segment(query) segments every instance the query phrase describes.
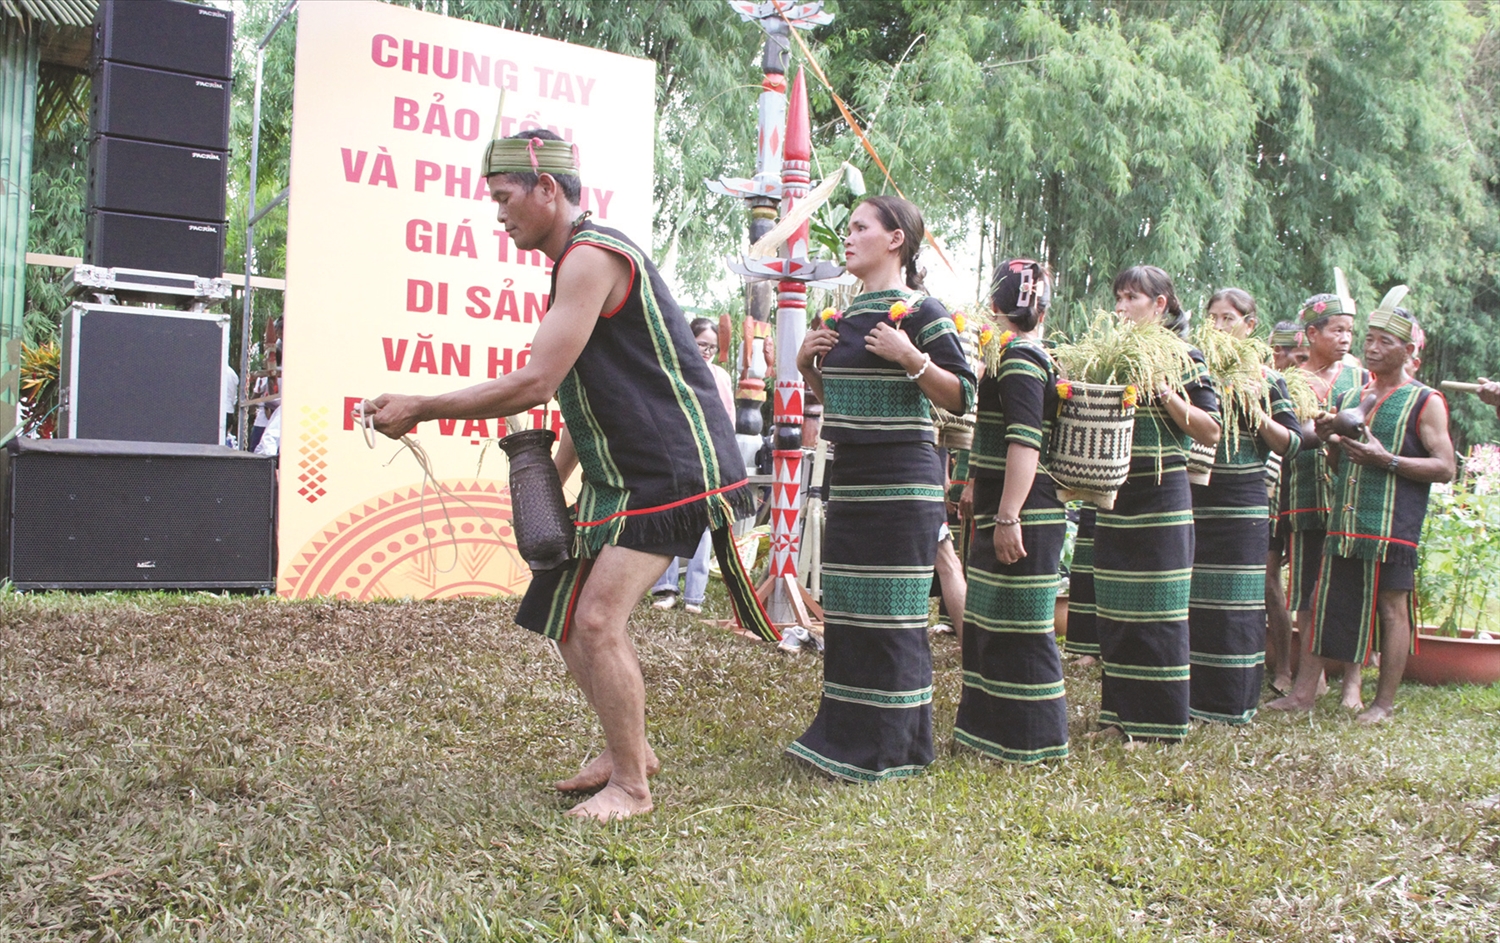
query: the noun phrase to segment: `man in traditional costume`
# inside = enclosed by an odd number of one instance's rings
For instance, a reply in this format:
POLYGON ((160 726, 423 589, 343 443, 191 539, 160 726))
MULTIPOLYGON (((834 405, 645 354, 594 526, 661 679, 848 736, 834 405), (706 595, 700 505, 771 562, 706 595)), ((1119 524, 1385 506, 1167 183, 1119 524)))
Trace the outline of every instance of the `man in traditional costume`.
POLYGON ((517 615, 518 624, 553 639, 604 727, 606 749, 576 776, 555 785, 562 791, 601 790, 571 810, 571 815, 609 821, 652 810, 648 778, 659 766, 645 736, 643 678, 626 626, 629 612, 674 556, 691 557, 705 528, 711 532, 739 620, 765 638, 776 638, 730 544, 729 524, 752 510, 753 500, 734 435, 710 371, 694 342, 687 321, 647 256, 620 232, 591 224, 579 208, 580 181, 575 148, 543 130, 490 142, 483 169, 501 221, 518 250, 542 250, 553 263, 551 305, 534 338, 527 365, 496 379, 440 396, 385 395, 363 405, 375 428, 394 439, 422 421, 513 416, 557 396, 573 449, 582 468, 583 481, 576 509, 575 560, 535 574, 517 615))
MULTIPOLYGON (((1265 599, 1267 622, 1266 655, 1267 669, 1276 672, 1271 686, 1279 693, 1288 690, 1295 672, 1295 649, 1292 643, 1292 616, 1289 610, 1282 575, 1286 555, 1285 538, 1278 539, 1278 521, 1283 480, 1289 472, 1284 471, 1282 458, 1273 452, 1267 458, 1266 473, 1268 482, 1272 536, 1266 562, 1265 599)), ((1270 339, 1273 355, 1273 368, 1278 372, 1305 365, 1309 356, 1305 334, 1299 321, 1280 321, 1274 326, 1270 339)))
POLYGON ((1300 666, 1292 694, 1269 706, 1295 710, 1311 709, 1324 660, 1363 665, 1377 645, 1381 656, 1376 698, 1356 719, 1362 723, 1377 723, 1390 718, 1412 638, 1412 599, 1418 544, 1432 483, 1451 481, 1457 466, 1448 427, 1448 411, 1443 396, 1408 375, 1407 367, 1416 350, 1412 339, 1416 325, 1411 312, 1397 306, 1407 292, 1406 285, 1392 289, 1371 316, 1364 346, 1365 362, 1374 378, 1361 389, 1344 391, 1317 420, 1318 434, 1328 442, 1328 464, 1333 473, 1332 503, 1318 587, 1314 628, 1310 648, 1300 666), (1363 425, 1352 433, 1348 431, 1359 416, 1349 413, 1336 422, 1338 410, 1363 411, 1363 425))
MULTIPOLYGON (((1305 641, 1310 627, 1330 503, 1324 448, 1304 448, 1293 461, 1283 466, 1280 511, 1272 552, 1278 568, 1283 554, 1289 560, 1290 574, 1286 592, 1286 608, 1295 614, 1295 623, 1305 641)), ((1298 315, 1309 349, 1309 358, 1302 368, 1321 406, 1325 408, 1349 391, 1362 389, 1369 377, 1362 368, 1349 366, 1346 359, 1352 345, 1355 307, 1351 297, 1342 293, 1313 295, 1305 301, 1298 315)), ((1271 688, 1284 695, 1292 678, 1293 658, 1278 666, 1271 688)), ((1358 671, 1346 672, 1345 704, 1352 707, 1358 702, 1358 671)))
POLYGON ((1273 368, 1279 372, 1284 371, 1290 367, 1304 365, 1310 356, 1306 341, 1306 336, 1300 324, 1294 321, 1280 321, 1274 326, 1270 339, 1270 345, 1273 351, 1273 368))

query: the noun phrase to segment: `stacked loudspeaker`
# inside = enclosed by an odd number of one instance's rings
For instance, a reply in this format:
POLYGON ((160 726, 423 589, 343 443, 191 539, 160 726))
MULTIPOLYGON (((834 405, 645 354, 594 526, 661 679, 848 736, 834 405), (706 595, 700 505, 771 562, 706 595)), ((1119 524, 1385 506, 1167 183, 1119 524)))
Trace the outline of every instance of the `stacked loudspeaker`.
POLYGON ((70 274, 66 287, 77 299, 62 320, 58 440, 13 439, 0 454, 0 517, 6 525, 0 560, 16 588, 271 588, 275 581, 275 461, 224 446, 223 376, 228 353, 229 315, 207 310, 231 297, 223 266, 233 26, 230 12, 179 0, 101 0, 95 26, 85 262, 70 274))
POLYGON ((216 278, 223 273, 225 206, 231 102, 232 13, 174 0, 104 0, 99 7, 94 44, 86 262, 99 266, 174 272, 216 278))

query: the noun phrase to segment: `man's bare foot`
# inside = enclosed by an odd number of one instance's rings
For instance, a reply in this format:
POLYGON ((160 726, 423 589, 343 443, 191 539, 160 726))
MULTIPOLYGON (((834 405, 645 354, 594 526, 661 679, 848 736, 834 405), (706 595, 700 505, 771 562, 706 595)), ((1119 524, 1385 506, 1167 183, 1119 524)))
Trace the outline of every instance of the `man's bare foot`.
POLYGON ((1083 655, 1074 660, 1074 665, 1081 667, 1088 667, 1095 664, 1099 661, 1095 656, 1089 655, 1083 655))
POLYGON ((623 819, 651 812, 654 807, 648 791, 644 797, 634 796, 618 785, 609 784, 594 796, 572 808, 566 815, 573 817, 589 819, 601 822, 623 819))
POLYGON ((1270 684, 1270 689, 1279 696, 1284 696, 1291 691, 1293 683, 1293 678, 1289 675, 1282 676, 1278 674, 1270 684))
POLYGON ((1393 708, 1385 707, 1375 704, 1356 715, 1356 722, 1365 725, 1379 724, 1388 720, 1393 716, 1393 708))
MULTIPOLYGON (((558 792, 586 792, 602 789, 608 782, 614 770, 611 753, 608 749, 584 766, 579 772, 569 779, 555 782, 552 787, 558 792)), ((647 777, 655 777, 660 771, 661 765, 654 752, 648 748, 647 777)))
POLYGON ((1128 739, 1123 729, 1117 726, 1108 726, 1086 734, 1086 739, 1092 740, 1098 742, 1104 742, 1124 740, 1128 739))
POLYGON ((1342 683, 1341 700, 1341 706, 1349 710, 1358 712, 1364 709, 1361 686, 1362 679, 1359 669, 1351 667, 1347 669, 1342 683))
POLYGON ((1314 704, 1310 701, 1301 700, 1294 695, 1288 695, 1269 702, 1263 706, 1269 710, 1293 712, 1306 712, 1312 710, 1314 704))

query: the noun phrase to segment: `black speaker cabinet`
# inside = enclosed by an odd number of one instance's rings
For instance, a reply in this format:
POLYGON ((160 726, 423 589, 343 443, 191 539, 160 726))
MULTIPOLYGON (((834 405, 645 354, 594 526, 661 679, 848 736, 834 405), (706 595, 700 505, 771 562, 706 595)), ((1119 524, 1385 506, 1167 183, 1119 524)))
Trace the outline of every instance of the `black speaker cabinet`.
POLYGON ((0 450, 0 516, 5 531, 0 546, 5 572, 18 589, 110 589, 133 588, 273 589, 275 560, 275 460, 219 446, 80 440, 39 440, 19 438, 0 450))
POLYGON ((102 134, 225 152, 229 148, 230 82, 223 80, 103 61, 96 66, 92 81, 90 127, 92 136, 102 134))
POLYGON ((87 200, 89 210, 101 209, 130 213, 191 219, 220 224, 224 221, 228 156, 226 152, 116 138, 100 134, 91 141, 87 200))
POLYGON ((224 270, 225 225, 221 223, 120 213, 98 210, 88 215, 84 255, 86 263, 109 268, 125 268, 193 275, 210 278, 222 277, 224 270))
POLYGON ((95 20, 93 55, 96 62, 101 59, 222 79, 232 77, 233 14, 228 11, 175 0, 101 0, 95 20))
POLYGON ((222 402, 224 369, 228 354, 229 315, 78 303, 65 312, 62 325, 58 429, 60 438, 148 441, 221 445, 224 437, 222 402))

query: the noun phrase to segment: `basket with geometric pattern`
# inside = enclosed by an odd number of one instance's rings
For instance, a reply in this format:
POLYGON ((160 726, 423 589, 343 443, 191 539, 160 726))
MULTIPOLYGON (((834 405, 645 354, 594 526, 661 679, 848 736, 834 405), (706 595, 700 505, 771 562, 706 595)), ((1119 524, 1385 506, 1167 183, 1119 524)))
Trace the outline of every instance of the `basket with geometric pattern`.
POLYGON ((1205 446, 1195 440, 1190 440, 1187 461, 1187 477, 1191 485, 1209 485, 1211 478, 1216 452, 1216 448, 1212 446, 1205 446))
POLYGON ((1126 387, 1122 386, 1069 382, 1070 395, 1060 399, 1058 416, 1053 426, 1046 462, 1047 471, 1059 485, 1058 494, 1062 500, 1083 500, 1106 510, 1113 508, 1116 493, 1125 482, 1129 472, 1136 405, 1127 405, 1126 387))
POLYGON ((1282 470, 1282 456, 1274 452, 1270 452, 1267 457, 1265 469, 1265 478, 1268 495, 1268 500, 1276 497, 1282 470))

